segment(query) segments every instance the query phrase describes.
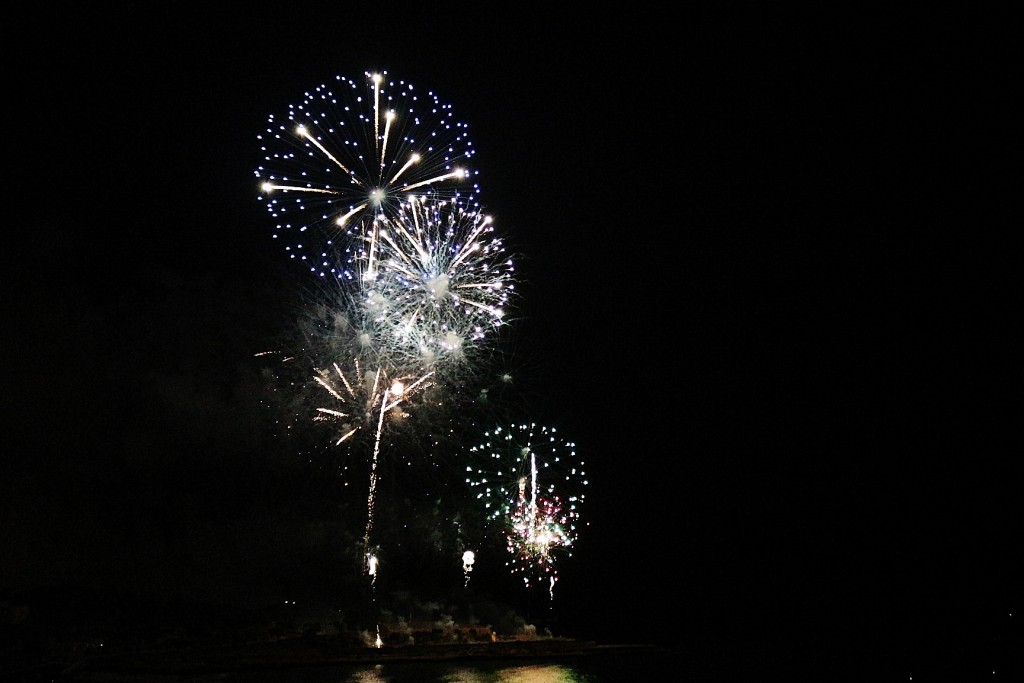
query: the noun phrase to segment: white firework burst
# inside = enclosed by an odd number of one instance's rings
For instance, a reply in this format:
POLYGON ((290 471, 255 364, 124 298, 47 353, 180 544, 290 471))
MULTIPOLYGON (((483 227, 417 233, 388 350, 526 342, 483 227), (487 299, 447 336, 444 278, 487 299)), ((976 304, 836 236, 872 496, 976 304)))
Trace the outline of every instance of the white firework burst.
POLYGON ((362 237, 363 245, 357 256, 359 278, 363 283, 365 305, 374 311, 376 323, 385 329, 379 336, 398 353, 407 354, 423 367, 440 371, 465 365, 475 349, 506 322, 506 309, 515 290, 513 263, 494 227, 491 218, 477 211, 465 209, 456 202, 425 198, 411 198, 401 204, 395 216, 374 221, 362 237))

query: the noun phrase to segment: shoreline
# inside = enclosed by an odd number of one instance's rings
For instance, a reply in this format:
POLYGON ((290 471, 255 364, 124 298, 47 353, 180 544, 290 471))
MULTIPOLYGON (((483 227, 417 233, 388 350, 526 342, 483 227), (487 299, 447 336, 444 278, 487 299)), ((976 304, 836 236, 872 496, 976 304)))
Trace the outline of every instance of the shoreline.
POLYGON ((136 680, 144 676, 191 676, 236 674, 244 671, 369 664, 516 659, 541 659, 623 654, 656 653, 661 649, 652 644, 602 644, 592 641, 557 637, 483 642, 395 645, 378 648, 357 646, 328 637, 290 639, 239 645, 196 645, 173 650, 115 653, 84 657, 76 662, 47 666, 47 674, 57 681, 95 681, 136 680))

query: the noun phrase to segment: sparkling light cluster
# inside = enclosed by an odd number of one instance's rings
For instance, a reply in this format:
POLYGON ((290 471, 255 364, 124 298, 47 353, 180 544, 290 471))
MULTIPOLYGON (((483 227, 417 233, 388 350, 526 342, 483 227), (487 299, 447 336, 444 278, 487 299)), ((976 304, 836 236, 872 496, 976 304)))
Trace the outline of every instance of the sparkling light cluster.
POLYGON ((505 309, 514 290, 514 268, 490 217, 462 207, 455 202, 426 198, 411 198, 400 204, 396 215, 375 221, 361 239, 362 243, 354 258, 354 273, 341 276, 360 280, 363 305, 371 312, 374 328, 383 332, 376 338, 404 363, 434 369, 462 365, 472 347, 484 341, 487 335, 505 323, 505 309))
POLYGON ((373 220, 379 215, 394 216, 401 202, 416 193, 432 192, 437 197, 455 199, 467 207, 474 208, 479 189, 474 180, 477 172, 469 167, 475 154, 466 124, 455 119, 452 107, 430 91, 421 91, 406 81, 390 79, 386 73, 366 73, 359 81, 340 76, 305 93, 302 103, 290 105, 284 115, 270 115, 265 132, 259 136, 264 157, 254 174, 262 180, 260 197, 275 222, 275 236, 283 241, 290 256, 303 262, 313 272, 322 273, 330 266, 331 253, 348 229, 373 220))
POLYGON ((484 506, 488 520, 502 530, 511 559, 507 564, 513 572, 520 573, 527 587, 536 579, 546 578, 552 586, 557 579, 556 560, 559 554, 570 555, 578 530, 580 506, 583 502, 587 483, 583 462, 577 460, 574 443, 559 438, 555 429, 534 424, 522 424, 496 428, 485 433, 485 441, 469 450, 480 462, 466 466, 467 482, 484 506))

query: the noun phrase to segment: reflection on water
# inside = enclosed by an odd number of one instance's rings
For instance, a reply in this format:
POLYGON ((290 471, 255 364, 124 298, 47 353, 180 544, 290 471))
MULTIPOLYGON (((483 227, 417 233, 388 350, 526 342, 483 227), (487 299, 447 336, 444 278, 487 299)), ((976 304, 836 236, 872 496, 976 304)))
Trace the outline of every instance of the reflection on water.
POLYGON ((345 679, 352 683, 386 683, 387 679, 381 675, 382 665, 376 665, 374 667, 362 670, 353 671, 350 678, 345 679))
POLYGON ((556 664, 540 664, 501 669, 486 675, 476 669, 458 669, 444 675, 443 682, 448 683, 581 683, 587 679, 578 676, 570 669, 564 666, 556 664))
MULTIPOLYGON (((569 667, 559 664, 537 664, 490 669, 486 667, 453 664, 449 667, 437 665, 432 668, 437 669, 430 680, 440 683, 587 683, 590 679, 569 667)), ((409 668, 396 665, 375 665, 351 671, 348 678, 342 679, 343 683, 396 683, 407 680, 404 669, 409 668)), ((424 672, 420 671, 418 675, 422 676, 424 672)))
POLYGON ((621 655, 609 657, 598 656, 537 660, 526 662, 514 660, 407 662, 390 662, 378 664, 354 664, 305 667, 238 673, 220 679, 219 683, 619 683, 624 680, 639 683, 667 680, 663 673, 667 663, 676 676, 680 671, 676 661, 661 655, 621 655))

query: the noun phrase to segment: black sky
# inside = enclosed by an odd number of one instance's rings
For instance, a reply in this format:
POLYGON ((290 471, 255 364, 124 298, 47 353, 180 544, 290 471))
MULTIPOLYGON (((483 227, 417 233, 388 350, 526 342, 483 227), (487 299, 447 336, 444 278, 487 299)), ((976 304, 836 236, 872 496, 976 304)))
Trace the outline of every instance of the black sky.
MULTIPOLYGON (((1003 154, 988 134, 1007 123, 1005 90, 989 86, 1005 55, 968 17, 863 16, 859 11, 778 15, 742 7, 705 14, 521 12, 498 16, 430 9, 379 18, 340 7, 308 14, 257 9, 208 16, 168 9, 119 16, 39 17, 24 27, 33 40, 8 105, 8 188, 14 193, 4 271, 8 436, 0 589, 16 590, 155 566, 161 553, 188 547, 188 521, 230 518, 240 543, 256 538, 273 494, 249 459, 256 409, 245 397, 244 368, 282 323, 275 295, 308 275, 288 264, 256 195, 257 136, 266 118, 326 79, 380 69, 438 92, 473 132, 483 201, 522 258, 518 340, 532 353, 523 368, 539 378, 538 413, 574 438, 591 471, 589 522, 559 586, 566 623, 609 640, 641 640, 663 634, 838 634, 849 639, 912 638, 992 619, 1021 607, 1019 442, 1020 364, 1009 323, 1020 311, 1007 305, 1014 255, 1003 243, 1009 182, 998 171, 1003 154), (251 512, 248 523, 218 509, 251 512)), ((254 550, 245 555, 255 566, 276 561, 254 550)))

